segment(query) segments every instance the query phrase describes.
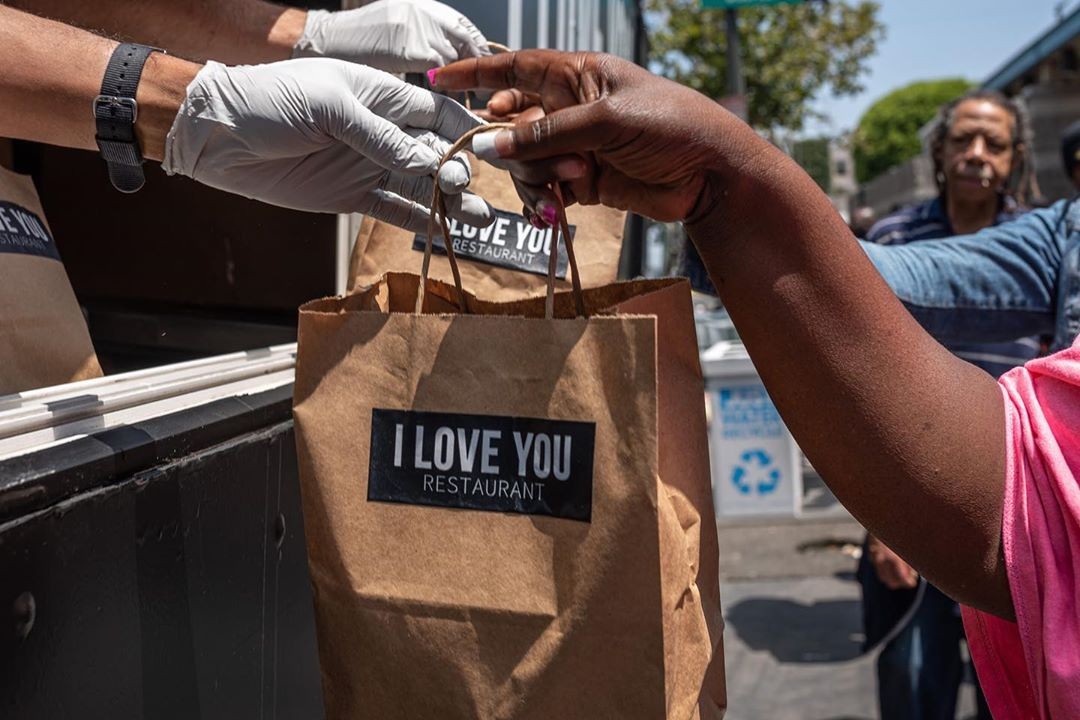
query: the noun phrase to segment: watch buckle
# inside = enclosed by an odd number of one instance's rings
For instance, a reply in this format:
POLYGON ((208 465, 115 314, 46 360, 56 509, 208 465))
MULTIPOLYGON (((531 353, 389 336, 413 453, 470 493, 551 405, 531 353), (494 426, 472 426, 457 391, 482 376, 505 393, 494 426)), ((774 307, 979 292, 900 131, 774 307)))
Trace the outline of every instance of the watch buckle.
POLYGON ((98 118, 98 108, 103 105, 107 107, 118 106, 124 106, 130 109, 131 113, 131 122, 133 123, 137 120, 138 110, 138 105, 135 99, 131 98, 108 95, 99 95, 94 98, 93 107, 94 117, 98 118))

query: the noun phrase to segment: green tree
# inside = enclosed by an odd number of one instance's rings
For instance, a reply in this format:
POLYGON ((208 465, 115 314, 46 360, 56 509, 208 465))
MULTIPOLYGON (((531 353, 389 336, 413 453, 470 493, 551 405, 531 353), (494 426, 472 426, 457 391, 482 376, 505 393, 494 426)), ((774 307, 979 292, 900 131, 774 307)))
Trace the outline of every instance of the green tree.
MULTIPOLYGON (((860 80, 885 31, 877 18, 879 4, 868 0, 809 2, 793 5, 747 7, 737 11, 750 124, 772 133, 779 130, 800 131, 808 119, 818 117, 809 102, 827 88, 836 96, 850 96, 864 90, 860 80)), ((665 75, 716 99, 726 96, 726 44, 724 11, 700 8, 700 0, 649 0, 653 68, 665 75)))
POLYGON ((860 120, 854 134, 853 145, 857 179, 860 183, 869 181, 891 168, 920 154, 922 147, 918 131, 935 116, 940 106, 960 96, 972 87, 972 83, 959 77, 937 80, 916 82, 891 92, 870 106, 860 120))

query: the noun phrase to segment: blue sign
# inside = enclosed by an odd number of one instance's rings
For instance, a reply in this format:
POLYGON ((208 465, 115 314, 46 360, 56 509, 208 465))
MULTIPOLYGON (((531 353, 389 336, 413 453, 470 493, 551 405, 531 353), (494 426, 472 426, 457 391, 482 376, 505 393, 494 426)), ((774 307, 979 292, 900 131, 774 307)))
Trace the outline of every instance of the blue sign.
POLYGON ((731 481, 742 495, 749 495, 755 492, 759 495, 767 495, 775 492, 781 481, 781 472, 774 464, 773 458, 763 449, 753 449, 742 452, 738 463, 733 467, 731 481))
POLYGON ((722 388, 719 392, 719 411, 723 440, 739 440, 784 437, 784 427, 781 419, 764 386, 757 384, 753 385, 722 388))

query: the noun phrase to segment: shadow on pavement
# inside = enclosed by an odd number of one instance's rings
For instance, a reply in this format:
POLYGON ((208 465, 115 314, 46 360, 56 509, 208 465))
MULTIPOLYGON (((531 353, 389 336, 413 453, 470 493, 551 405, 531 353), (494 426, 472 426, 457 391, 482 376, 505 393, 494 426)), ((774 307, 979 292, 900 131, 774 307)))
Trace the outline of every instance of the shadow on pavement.
POLYGON ((781 598, 762 597, 745 599, 730 607, 725 615, 728 628, 736 633, 742 642, 752 650, 769 652, 777 661, 787 663, 825 663, 852 660, 860 655, 862 640, 860 604, 857 600, 825 600, 805 604, 781 598))

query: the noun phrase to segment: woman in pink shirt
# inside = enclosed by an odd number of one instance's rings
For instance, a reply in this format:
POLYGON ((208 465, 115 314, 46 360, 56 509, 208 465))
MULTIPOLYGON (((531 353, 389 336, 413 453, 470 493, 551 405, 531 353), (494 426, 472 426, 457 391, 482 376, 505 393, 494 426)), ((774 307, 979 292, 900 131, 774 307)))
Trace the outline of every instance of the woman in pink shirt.
POLYGON ((528 51, 456 63, 436 72, 433 80, 439 89, 513 89, 522 105, 540 103, 547 116, 535 111, 514 129, 478 136, 473 147, 480 157, 514 160, 536 216, 550 219, 556 199, 542 184, 559 179, 568 199, 587 204, 600 202, 667 221, 683 221, 782 416, 815 467, 854 516, 932 582, 962 604, 973 656, 990 706, 997 718, 1080 719, 1080 569, 1080 345, 1007 374, 999 382, 945 350, 912 319, 872 266, 827 198, 796 164, 708 98, 616 58, 600 55, 528 51))

